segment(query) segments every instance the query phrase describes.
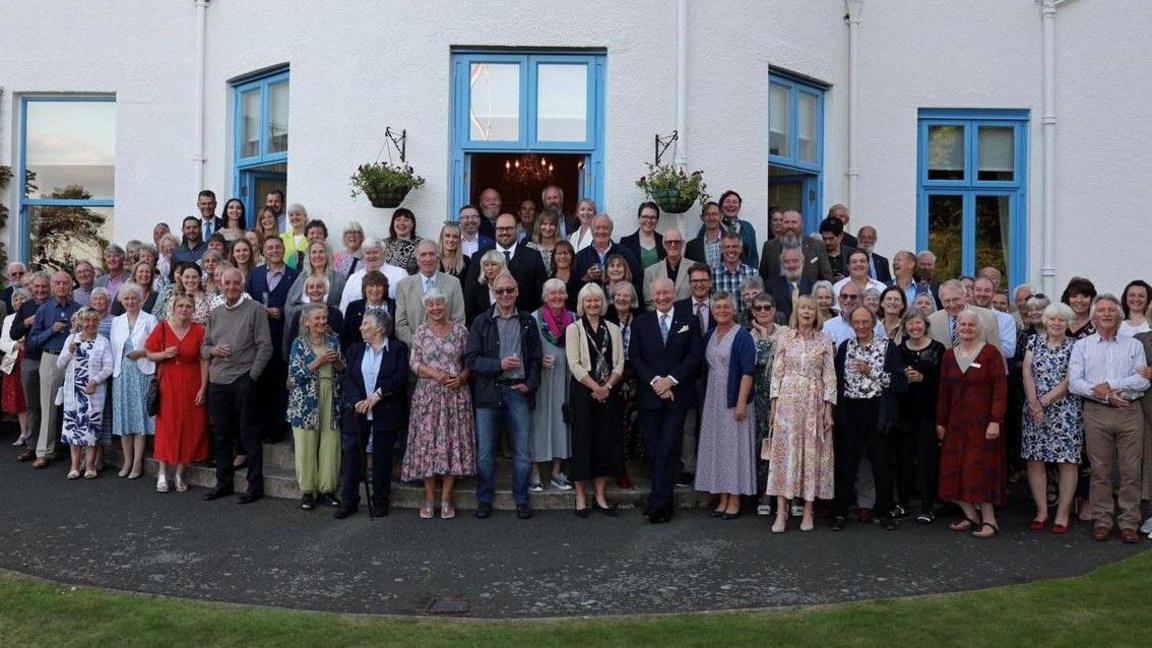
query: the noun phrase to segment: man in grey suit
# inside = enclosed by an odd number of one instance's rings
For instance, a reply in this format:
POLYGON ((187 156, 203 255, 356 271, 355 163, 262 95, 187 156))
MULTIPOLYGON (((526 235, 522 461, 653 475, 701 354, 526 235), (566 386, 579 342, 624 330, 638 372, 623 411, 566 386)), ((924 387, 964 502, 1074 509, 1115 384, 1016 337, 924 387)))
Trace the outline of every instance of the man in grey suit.
POLYGON ((691 297, 691 284, 688 277, 689 273, 690 262, 686 263, 684 258, 685 242, 683 234, 677 229, 673 228, 665 231, 662 242, 666 253, 665 259, 645 269, 644 275, 643 296, 646 305, 650 310, 652 306, 653 294, 653 285, 659 279, 670 279, 674 285, 674 297, 677 301, 691 297))
POLYGON ((967 310, 973 312, 978 316, 980 324, 980 341, 990 344, 1000 350, 1001 346, 998 321, 994 313, 987 309, 967 304, 964 287, 959 280, 949 280, 939 287, 939 296, 944 308, 929 315, 930 336, 948 348, 956 347, 955 336, 955 318, 961 312, 967 310))
POLYGON ((802 250, 804 262, 801 277, 805 282, 814 282, 818 280, 832 280, 832 272, 824 243, 820 241, 803 235, 801 214, 793 209, 782 213, 781 224, 784 230, 783 234, 766 242, 763 247, 759 272, 766 286, 770 286, 781 273, 780 256, 785 247, 797 247, 802 250))
POLYGON ((411 344, 413 335, 418 326, 425 321, 425 313, 423 295, 431 288, 436 287, 445 295, 450 319, 454 321, 465 322, 464 299, 459 281, 454 277, 438 270, 440 258, 440 252, 437 244, 429 240, 422 240, 416 247, 415 251, 418 268, 417 274, 405 278, 398 282, 396 292, 396 314, 395 329, 396 337, 406 344, 411 344))

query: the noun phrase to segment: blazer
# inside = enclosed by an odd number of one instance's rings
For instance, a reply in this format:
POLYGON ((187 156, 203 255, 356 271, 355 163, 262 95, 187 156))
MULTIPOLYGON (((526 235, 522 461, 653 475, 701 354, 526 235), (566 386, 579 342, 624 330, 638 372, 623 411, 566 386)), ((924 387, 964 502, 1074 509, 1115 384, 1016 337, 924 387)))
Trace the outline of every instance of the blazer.
MULTIPOLYGON (((495 306, 479 314, 470 330, 464 356, 464 363, 472 372, 471 386, 474 408, 503 408, 498 381, 502 372, 499 336, 494 314, 495 306)), ((531 409, 535 408, 535 393, 540 385, 542 354, 539 329, 534 317, 523 310, 517 310, 521 333, 521 346, 520 355, 525 373, 523 383, 528 389, 527 399, 531 409)))
MULTIPOLYGON (((612 243, 604 257, 606 259, 614 254, 620 254, 628 265, 632 276, 632 283, 638 297, 642 295, 644 270, 635 256, 625 247, 617 243, 612 243)), ((574 263, 574 274, 578 279, 582 279, 590 268, 600 263, 600 256, 592 245, 591 245, 577 253, 574 263)))
MULTIPOLYGON (((907 391, 908 383, 904 371, 905 365, 898 345, 890 340, 886 340, 884 370, 890 377, 889 387, 883 390, 876 424, 878 430, 884 431, 899 421, 899 395, 907 391)), ((837 346, 834 358, 837 380, 837 403, 844 404, 846 358, 848 341, 844 341, 837 346)), ((843 408, 837 408, 837 423, 842 425, 846 422, 843 413, 843 408)))
POLYGON ((495 248, 495 240, 490 236, 482 232, 477 232, 477 251, 471 255, 469 255, 479 260, 480 255, 481 257, 484 252, 495 248))
POLYGON ((703 341, 697 319, 684 311, 673 308, 667 341, 660 335, 659 314, 656 310, 638 316, 632 325, 633 331, 629 347, 629 362, 637 377, 637 408, 644 410, 667 409, 680 410, 694 408, 698 400, 695 383, 703 352, 703 341), (671 376, 677 383, 672 389, 674 398, 670 401, 662 399, 648 386, 658 376, 671 376))
MULTIPOLYGON (((685 299, 679 300, 674 303, 674 310, 684 315, 693 319, 697 322, 697 326, 699 329, 699 319, 695 316, 693 302, 691 296, 685 299)), ((715 321, 711 314, 711 304, 709 300, 709 306, 708 331, 700 331, 701 335, 705 336, 713 331, 715 327, 715 321)))
POLYGON ((354 343, 345 353, 345 370, 342 384, 344 416, 344 430, 354 430, 355 403, 366 399, 369 392, 378 391, 383 397, 372 409, 372 429, 378 431, 403 429, 407 424, 407 389, 409 378, 409 351, 407 345, 395 339, 388 339, 388 347, 381 358, 381 366, 375 386, 366 386, 360 369, 366 350, 365 342, 354 343))
POLYGON ((887 284, 894 279, 891 273, 889 260, 885 257, 874 253, 870 253, 869 258, 875 268, 875 274, 874 279, 887 284))
MULTIPOLYGON (((833 275, 824 243, 806 235, 802 240, 802 249, 804 261, 801 278, 813 283, 818 280, 831 280, 833 275)), ((766 286, 771 284, 774 279, 780 275, 780 257, 783 247, 783 242, 779 239, 771 239, 764 244, 760 262, 759 271, 766 286)))
MULTIPOLYGON (((424 276, 420 273, 402 279, 397 285, 395 323, 396 337, 407 344, 411 344, 412 337, 417 327, 425 321, 425 310, 423 302, 423 288, 424 276)), ((454 277, 438 270, 433 277, 435 284, 446 296, 450 319, 463 323, 465 319, 465 304, 460 282, 454 277)))
MULTIPOLYGON (((741 381, 744 376, 754 377, 756 372, 756 351, 755 342, 748 330, 740 326, 734 324, 733 330, 736 337, 733 342, 726 386, 727 404, 729 408, 737 407, 741 381)), ((704 351, 715 336, 715 327, 707 335, 704 342, 704 351)), ((754 394, 750 392, 748 405, 752 405, 754 394)), ((707 364, 704 364, 705 373, 708 369, 707 364)))
MULTIPOLYGON (((981 323, 980 341, 994 346, 999 352, 1001 348, 998 320, 992 311, 976 306, 969 305, 965 308, 976 313, 981 323)), ((929 332, 931 338, 940 342, 948 349, 952 349, 951 334, 947 311, 938 310, 928 316, 929 332)))
MULTIPOLYGON (((125 344, 130 343, 132 349, 144 349, 144 345, 149 336, 158 324, 157 319, 152 315, 141 310, 137 317, 137 325, 130 333, 127 314, 114 317, 111 323, 110 338, 111 350, 113 357, 113 377, 118 378, 121 374, 124 355, 123 350, 125 344)), ((138 369, 145 375, 151 375, 155 373, 155 363, 145 357, 135 360, 138 369)), ((173 346, 179 341, 173 340, 173 346)))
MULTIPOLYGON (((366 300, 359 299, 350 303, 343 315, 340 331, 340 342, 343 349, 348 349, 357 342, 363 341, 359 328, 362 323, 365 310, 366 300)), ((391 317, 395 320, 395 304, 392 299, 385 297, 384 302, 385 308, 391 317)), ((391 337, 395 337, 394 329, 391 337)))
MULTIPOLYGON (((661 261, 645 269, 642 297, 647 308, 652 308, 652 286, 657 279, 668 279, 667 261, 666 257, 661 257, 661 261)), ((691 286, 689 278, 690 269, 694 262, 682 257, 675 282, 675 300, 688 299, 691 295, 691 286)))
MULTIPOLYGON (((792 292, 790 283, 783 275, 779 275, 767 286, 766 291, 773 297, 777 314, 776 322, 780 324, 787 324, 792 313, 792 292)), ((801 276, 800 280, 797 282, 800 296, 808 296, 811 292, 814 282, 801 276)))
POLYGON ((478 278, 468 281, 465 285, 464 290, 465 312, 465 324, 470 327, 477 316, 486 310, 491 308, 493 304, 490 297, 489 285, 486 283, 481 283, 478 278))
MULTIPOLYGON (((567 327, 565 335, 565 352, 570 373, 577 382, 588 376, 593 369, 590 352, 588 348, 589 340, 581 317, 567 327)), ((611 349, 611 356, 613 360, 612 375, 622 376, 626 360, 623 354, 622 332, 619 325, 602 317, 603 324, 607 327, 611 349)))
POLYGON ((684 257, 691 261, 707 265, 707 259, 704 246, 703 232, 700 235, 686 242, 684 257))
MULTIPOLYGON (((639 230, 620 239, 619 245, 630 251, 635 259, 639 262, 642 257, 642 251, 640 243, 639 230)), ((659 233, 655 233, 655 246, 659 260, 663 260, 666 256, 666 252, 663 246, 663 236, 659 233)))
MULTIPOLYGON (((316 354, 311 345, 304 340, 296 338, 291 345, 288 375, 290 387, 287 411, 287 421, 294 428, 316 431, 319 423, 319 373, 313 371, 308 367, 316 358, 316 354)), ((331 365, 333 390, 330 396, 331 422, 339 421, 339 412, 341 405, 341 378, 347 366, 331 365)), ((325 341, 326 348, 340 352, 340 345, 336 335, 327 335, 325 341)))
POLYGON ((280 308, 282 314, 281 318, 268 320, 273 349, 282 348, 285 323, 287 297, 293 283, 296 279, 298 272, 290 267, 285 266, 284 273, 275 290, 269 290, 267 276, 268 270, 267 266, 261 265, 252 270, 248 278, 246 292, 256 301, 263 302, 263 294, 268 293, 266 306, 272 308, 280 308))
MULTIPOLYGON (((507 265, 507 270, 516 279, 518 286, 517 309, 533 313, 542 303, 542 287, 548 276, 548 272, 538 251, 530 248, 522 242, 518 242, 514 249, 514 253, 507 265)), ((468 283, 477 283, 483 264, 479 262, 470 263, 468 270, 468 283)))

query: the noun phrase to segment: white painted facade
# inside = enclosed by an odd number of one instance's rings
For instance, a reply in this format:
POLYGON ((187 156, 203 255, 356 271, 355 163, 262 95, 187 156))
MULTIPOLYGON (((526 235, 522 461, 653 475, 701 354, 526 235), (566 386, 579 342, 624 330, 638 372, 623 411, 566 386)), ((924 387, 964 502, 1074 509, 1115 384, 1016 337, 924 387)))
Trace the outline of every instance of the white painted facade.
MULTIPOLYGON (((404 202, 417 214, 419 234, 429 235, 452 212, 450 59, 453 48, 472 46, 519 48, 601 48, 606 54, 603 210, 616 216, 618 235, 635 230, 635 207, 644 197, 634 183, 652 157, 652 135, 676 128, 677 4, 674 0, 450 2, 317 2, 302 0, 211 0, 206 9, 203 184, 224 199, 233 194, 233 93, 228 81, 267 68, 288 65, 291 73, 288 197, 335 226, 355 217, 374 235, 386 232, 388 214, 350 196, 348 177, 359 163, 376 159, 386 126, 408 129, 408 159, 429 182, 404 202)), ((1141 228, 1118 225, 1143 221, 1139 206, 1152 202, 1149 123, 1152 116, 1152 71, 1144 46, 1152 28, 1152 4, 1141 0, 1064 0, 1056 4, 1055 213, 1043 214, 1043 91, 1041 2, 1033 0, 866 0, 850 2, 859 18, 857 177, 851 229, 870 223, 880 230, 880 253, 916 246, 917 110, 924 108, 1028 109, 1028 280, 1041 283, 1043 217, 1053 217, 1052 290, 1074 275, 1090 275, 1101 290, 1118 291, 1128 279, 1144 275, 1141 228)), ((115 93, 117 110, 114 239, 146 238, 153 223, 193 213, 199 173, 196 115, 196 0, 4 0, 0 6, 0 164, 18 165, 21 95, 115 93)), ((769 65, 829 84, 824 100, 822 205, 848 201, 848 31, 843 0, 687 1, 686 121, 680 134, 689 167, 703 169, 714 196, 731 187, 744 195, 744 216, 755 224, 761 242, 766 234, 769 65)), ((13 212, 6 236, 10 246, 21 241, 16 190, 2 198, 13 212)))

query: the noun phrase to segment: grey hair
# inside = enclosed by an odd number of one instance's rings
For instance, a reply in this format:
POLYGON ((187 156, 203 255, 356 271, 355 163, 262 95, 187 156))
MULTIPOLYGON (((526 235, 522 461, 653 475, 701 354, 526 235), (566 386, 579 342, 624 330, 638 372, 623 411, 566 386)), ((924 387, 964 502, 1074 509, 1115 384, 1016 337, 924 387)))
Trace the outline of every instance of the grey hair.
POLYGON ((598 296, 602 301, 606 300, 603 289, 598 284, 589 282, 581 288, 578 294, 577 301, 577 315, 584 318, 585 310, 584 303, 587 298, 593 296, 598 296))
POLYGON ((611 292, 611 296, 614 301, 615 295, 620 292, 626 292, 630 294, 630 305, 634 310, 638 305, 638 298, 634 286, 628 282, 619 282, 612 287, 611 292))
POLYGON ((955 319, 958 324, 962 317, 970 317, 976 326, 977 330, 983 333, 983 326, 979 315, 974 311, 968 309, 964 309, 957 314, 955 319))
MULTIPOLYGON (((117 299, 122 301, 123 298, 126 293, 134 293, 138 298, 143 299, 144 297, 143 291, 141 287, 131 282, 126 282, 120 286, 117 292, 117 299)), ((95 290, 102 290, 102 288, 98 289, 95 289, 91 292, 95 293, 95 290)))
POLYGON ((734 305, 736 304, 736 297, 730 292, 721 290, 713 294, 711 298, 712 305, 719 301, 726 301, 734 305))
POLYGON ((107 288, 103 287, 96 287, 91 290, 89 297, 90 299, 97 296, 102 295, 107 298, 111 299, 111 295, 107 288))
POLYGON ((363 320, 372 320, 375 326, 380 329, 384 337, 388 337, 392 329, 392 319, 385 309, 369 309, 364 312, 363 320))
POLYGON ((158 258, 159 254, 157 249, 155 245, 151 243, 142 243, 137 250, 137 258, 141 252, 147 252, 151 253, 154 257, 158 258))
POLYGON ((14 299, 19 296, 23 298, 25 302, 31 298, 31 294, 29 290, 23 287, 18 287, 13 290, 12 297, 14 299))
POLYGON ((959 292, 960 295, 966 295, 966 290, 962 282, 957 279, 951 279, 944 282, 938 289, 938 295, 943 293, 946 289, 955 292, 959 292))
POLYGON ((439 244, 437 242, 430 239, 422 239, 415 247, 414 251, 419 255, 419 250, 423 247, 430 247, 436 255, 438 257, 442 256, 439 244))
POLYGON ((507 267, 507 260, 498 250, 492 249, 484 253, 480 260, 480 271, 478 277, 478 282, 482 285, 487 285, 487 279, 483 271, 483 265, 491 263, 497 263, 505 272, 507 267))
POLYGON ((51 281, 51 275, 47 271, 41 270, 42 271, 37 271, 31 274, 31 276, 27 278, 29 282, 33 282, 40 279, 49 282, 51 281))
POLYGON ((115 243, 111 243, 105 248, 104 253, 106 255, 117 255, 122 257, 126 256, 125 250, 119 245, 115 243))
POLYGON ((1043 320, 1046 324, 1051 318, 1061 318, 1067 323, 1072 323, 1075 319, 1075 313, 1069 306, 1061 302, 1056 302, 1045 307, 1043 313, 1043 320))
POLYGON ((832 283, 826 280, 821 280, 814 283, 809 294, 814 300, 819 289, 826 289, 835 294, 832 283))
POLYGON ((361 225, 358 221, 348 221, 348 222, 344 227, 342 231, 344 233, 354 232, 363 234, 363 229, 361 225))
POLYGON ((758 276, 752 276, 745 279, 741 286, 741 291, 749 289, 756 289, 762 291, 765 289, 764 283, 762 278, 758 276))
POLYGON ((882 295, 880 291, 873 287, 869 287, 864 290, 861 295, 861 299, 868 297, 874 297, 878 298, 882 295))
POLYGON ((421 301, 426 308, 430 302, 437 301, 443 301, 446 303, 447 299, 446 294, 437 287, 433 287, 423 294, 421 301))
POLYGON ((291 203, 285 207, 285 214, 289 214, 295 211, 302 213, 306 218, 308 215, 306 208, 302 204, 298 203, 291 203))
POLYGON ((384 246, 382 241, 374 237, 366 237, 361 245, 361 250, 365 251, 374 248, 378 248, 382 251, 384 250, 384 246))
POLYGON ((1012 292, 1013 299, 1017 293, 1022 290, 1027 290, 1029 293, 1034 294, 1037 292, 1034 286, 1027 283, 1017 285, 1012 292))
POLYGON ((546 300, 550 293, 554 291, 561 291, 567 294, 567 286, 565 282, 557 278, 550 278, 543 284, 541 296, 542 300, 546 300))
POLYGON ((6 267, 6 273, 11 273, 14 269, 19 268, 26 270, 26 268, 24 264, 20 262, 9 262, 6 267))
POLYGON ((1112 303, 1122 310, 1122 305, 1119 299, 1114 295, 1110 293, 1101 293, 1092 301, 1092 316, 1095 316, 1095 311, 1098 304, 1102 301, 1108 301, 1112 303))
POLYGON ((786 253, 794 252, 800 255, 802 261, 803 259, 803 251, 801 245, 786 245, 781 247, 781 251, 779 257, 782 264, 783 258, 786 253))
POLYGON ((938 259, 935 254, 929 250, 923 250, 916 255, 917 259, 921 256, 931 259, 933 263, 938 259))
POLYGON ((1052 302, 1047 296, 1041 296, 1033 295, 1026 300, 1024 306, 1025 309, 1038 308, 1046 309, 1052 302))

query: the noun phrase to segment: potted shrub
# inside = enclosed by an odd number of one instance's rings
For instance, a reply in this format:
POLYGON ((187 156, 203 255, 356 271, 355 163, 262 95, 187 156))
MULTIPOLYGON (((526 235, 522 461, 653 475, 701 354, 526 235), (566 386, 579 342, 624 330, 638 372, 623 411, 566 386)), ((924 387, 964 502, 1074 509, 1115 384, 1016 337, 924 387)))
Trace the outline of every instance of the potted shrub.
POLYGON ((393 165, 386 162, 377 162, 360 165, 351 177, 352 197, 356 197, 361 193, 365 195, 374 207, 383 208, 394 208, 399 206, 410 190, 422 186, 426 181, 415 173, 410 165, 393 165))
POLYGON ((695 202, 707 200, 706 185, 701 171, 686 172, 682 167, 669 164, 649 164, 649 172, 635 183, 664 211, 677 214, 686 212, 695 202))

